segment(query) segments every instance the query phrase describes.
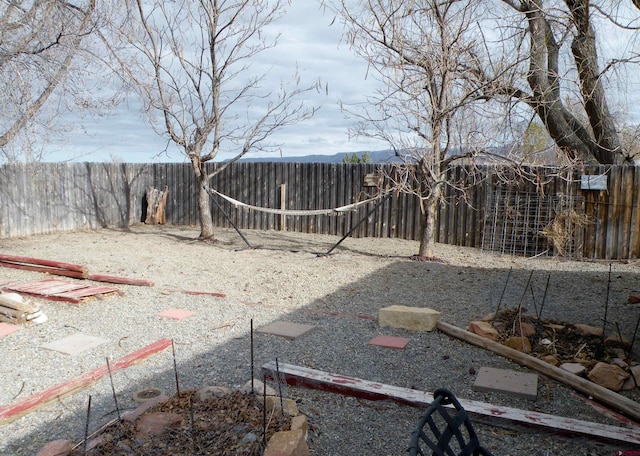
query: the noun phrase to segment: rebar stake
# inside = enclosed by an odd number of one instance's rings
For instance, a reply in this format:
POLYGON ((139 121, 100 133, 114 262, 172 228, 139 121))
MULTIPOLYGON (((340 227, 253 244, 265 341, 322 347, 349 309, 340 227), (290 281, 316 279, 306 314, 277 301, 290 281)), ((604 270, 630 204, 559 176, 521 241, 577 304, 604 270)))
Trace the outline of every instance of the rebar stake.
POLYGON ((84 456, 88 455, 87 454, 88 439, 89 429, 90 416, 91 408, 91 403, 92 397, 93 396, 89 395, 86 420, 85 426, 84 439, 83 452, 84 456))
POLYGON ((601 341, 601 349, 604 354, 604 348, 605 334, 607 321, 608 307, 610 290, 611 278, 612 265, 613 264, 609 263, 609 267, 607 287, 606 293, 605 310, 603 322, 601 341))
POLYGON ((118 420, 121 420, 120 410, 119 409, 116 392, 113 379, 112 372, 110 367, 109 358, 107 357, 106 359, 106 363, 109 375, 111 386, 113 396, 117 413, 118 420))
POLYGON ((547 279, 544 292, 540 309, 540 312, 538 316, 538 320, 541 320, 542 316, 543 309, 546 301, 546 298, 550 280, 550 273, 548 273, 547 279))
POLYGON ((173 339, 171 340, 173 359, 174 371, 177 395, 181 394, 180 393, 179 381, 178 374, 176 359, 175 348, 174 341, 173 339))
MULTIPOLYGON (((280 375, 278 359, 276 356, 275 360, 276 366, 276 375, 278 387, 278 391, 280 398, 281 411, 284 415, 283 397, 282 392, 282 387, 280 379, 280 375)), ((266 387, 265 385, 265 389, 266 391, 266 387)))
POLYGON ((499 299, 498 306, 495 312, 494 313, 494 320, 498 315, 498 313, 500 309, 504 295, 506 291, 510 277, 513 268, 511 267, 509 270, 503 289, 499 299))
POLYGON ((263 374, 263 408, 263 447, 266 448, 267 442, 267 435, 266 412, 266 384, 267 378, 266 374, 267 373, 263 374))
MULTIPOLYGON (((251 393, 255 395, 254 384, 254 342, 253 323, 253 319, 251 319, 250 322, 250 359, 251 381, 251 393)), ((266 385, 265 388, 266 390, 266 385)))
POLYGON ((529 288, 533 273, 533 270, 531 270, 529 277, 526 284, 518 306, 518 311, 520 314, 522 306, 526 293, 529 288))

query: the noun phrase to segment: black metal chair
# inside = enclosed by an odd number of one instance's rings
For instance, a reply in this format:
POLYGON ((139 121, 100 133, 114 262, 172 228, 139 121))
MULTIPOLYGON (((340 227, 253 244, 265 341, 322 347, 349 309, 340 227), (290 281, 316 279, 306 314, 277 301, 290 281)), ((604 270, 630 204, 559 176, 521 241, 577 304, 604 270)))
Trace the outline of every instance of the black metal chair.
POLYGON ((490 452, 481 446, 471 422, 466 412, 452 392, 446 389, 439 389, 434 392, 434 399, 420 419, 416 430, 412 433, 409 450, 410 456, 476 456, 481 455, 492 456, 490 452), (453 408, 445 407, 453 404, 453 408))

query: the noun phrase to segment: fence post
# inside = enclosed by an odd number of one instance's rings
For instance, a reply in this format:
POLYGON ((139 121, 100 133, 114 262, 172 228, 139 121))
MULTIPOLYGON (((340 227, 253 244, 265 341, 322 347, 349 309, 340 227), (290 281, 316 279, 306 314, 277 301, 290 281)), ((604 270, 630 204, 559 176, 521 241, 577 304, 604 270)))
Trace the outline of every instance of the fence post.
MULTIPOLYGON (((281 184, 280 187, 280 209, 284 211, 285 209, 286 211, 286 184, 281 184)), ((287 230, 286 223, 286 216, 284 213, 280 215, 280 231, 285 231, 287 230)))

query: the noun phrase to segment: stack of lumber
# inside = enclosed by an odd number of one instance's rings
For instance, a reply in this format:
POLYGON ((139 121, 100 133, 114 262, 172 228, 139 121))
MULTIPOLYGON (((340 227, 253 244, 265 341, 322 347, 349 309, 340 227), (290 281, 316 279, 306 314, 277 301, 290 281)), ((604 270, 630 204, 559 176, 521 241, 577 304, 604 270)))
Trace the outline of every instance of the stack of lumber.
POLYGON ((86 279, 88 275, 88 271, 86 267, 74 264, 34 258, 0 254, 0 267, 6 267, 46 273, 82 279, 86 279))
POLYGON ((84 279, 103 282, 132 285, 147 286, 154 286, 153 282, 148 280, 114 276, 99 274, 90 274, 86 266, 75 264, 36 258, 16 256, 4 254, 0 254, 0 268, 5 267, 45 273, 54 275, 63 276, 79 279, 84 279))
POLYGON ((47 317, 40 309, 38 305, 30 300, 26 300, 20 295, 16 293, 0 293, 0 322, 5 322, 15 324, 33 323, 37 324, 47 322, 47 317))

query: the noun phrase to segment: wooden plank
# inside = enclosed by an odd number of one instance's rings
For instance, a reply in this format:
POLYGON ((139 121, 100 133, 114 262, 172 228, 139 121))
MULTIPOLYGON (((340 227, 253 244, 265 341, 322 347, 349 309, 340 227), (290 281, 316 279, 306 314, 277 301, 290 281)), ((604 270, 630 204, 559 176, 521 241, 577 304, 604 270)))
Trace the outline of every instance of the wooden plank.
POLYGON ((17 256, 5 254, 0 254, 0 261, 20 264, 44 266, 54 269, 59 269, 78 272, 84 277, 88 274, 88 270, 86 266, 69 263, 50 260, 29 257, 17 256))
POLYGON ((561 369, 543 361, 485 338, 441 321, 437 325, 438 330, 448 335, 465 341, 477 346, 484 348, 544 374, 580 392, 585 394, 640 423, 640 404, 590 381, 561 369))
MULTIPOLYGON (((330 373, 288 364, 279 363, 277 367, 275 362, 271 361, 262 366, 263 373, 273 380, 284 379, 290 385, 347 395, 369 400, 391 400, 403 404, 421 408, 427 407, 432 401, 433 393, 399 387, 342 375, 330 373)), ((581 436, 592 439, 628 444, 640 444, 640 428, 624 428, 525 410, 518 409, 458 398, 461 405, 471 415, 492 418, 493 423, 509 422, 555 433, 581 436)))
POLYGON ((140 286, 147 286, 152 287, 154 286, 154 282, 144 279, 137 279, 125 277, 107 275, 97 274, 89 274, 86 279, 90 280, 110 283, 131 285, 140 286))
POLYGON ((39 295, 53 295, 74 290, 90 287, 90 285, 82 282, 79 283, 63 281, 55 279, 46 279, 40 281, 27 283, 25 284, 8 287, 11 290, 19 293, 25 293, 39 295))
POLYGON ((0 261, 0 267, 4 267, 43 273, 80 279, 84 278, 82 273, 76 271, 72 271, 65 269, 61 269, 44 266, 30 265, 19 263, 15 263, 3 261, 0 261))
MULTIPOLYGON (((109 373, 109 369, 106 364, 86 373, 40 392, 32 395, 27 398, 5 406, 0 407, 0 425, 8 423, 41 407, 47 404, 73 394, 78 391, 87 387, 109 373)), ((110 363, 111 374, 131 366, 171 346, 171 339, 161 339, 121 358, 115 363, 110 363)))

